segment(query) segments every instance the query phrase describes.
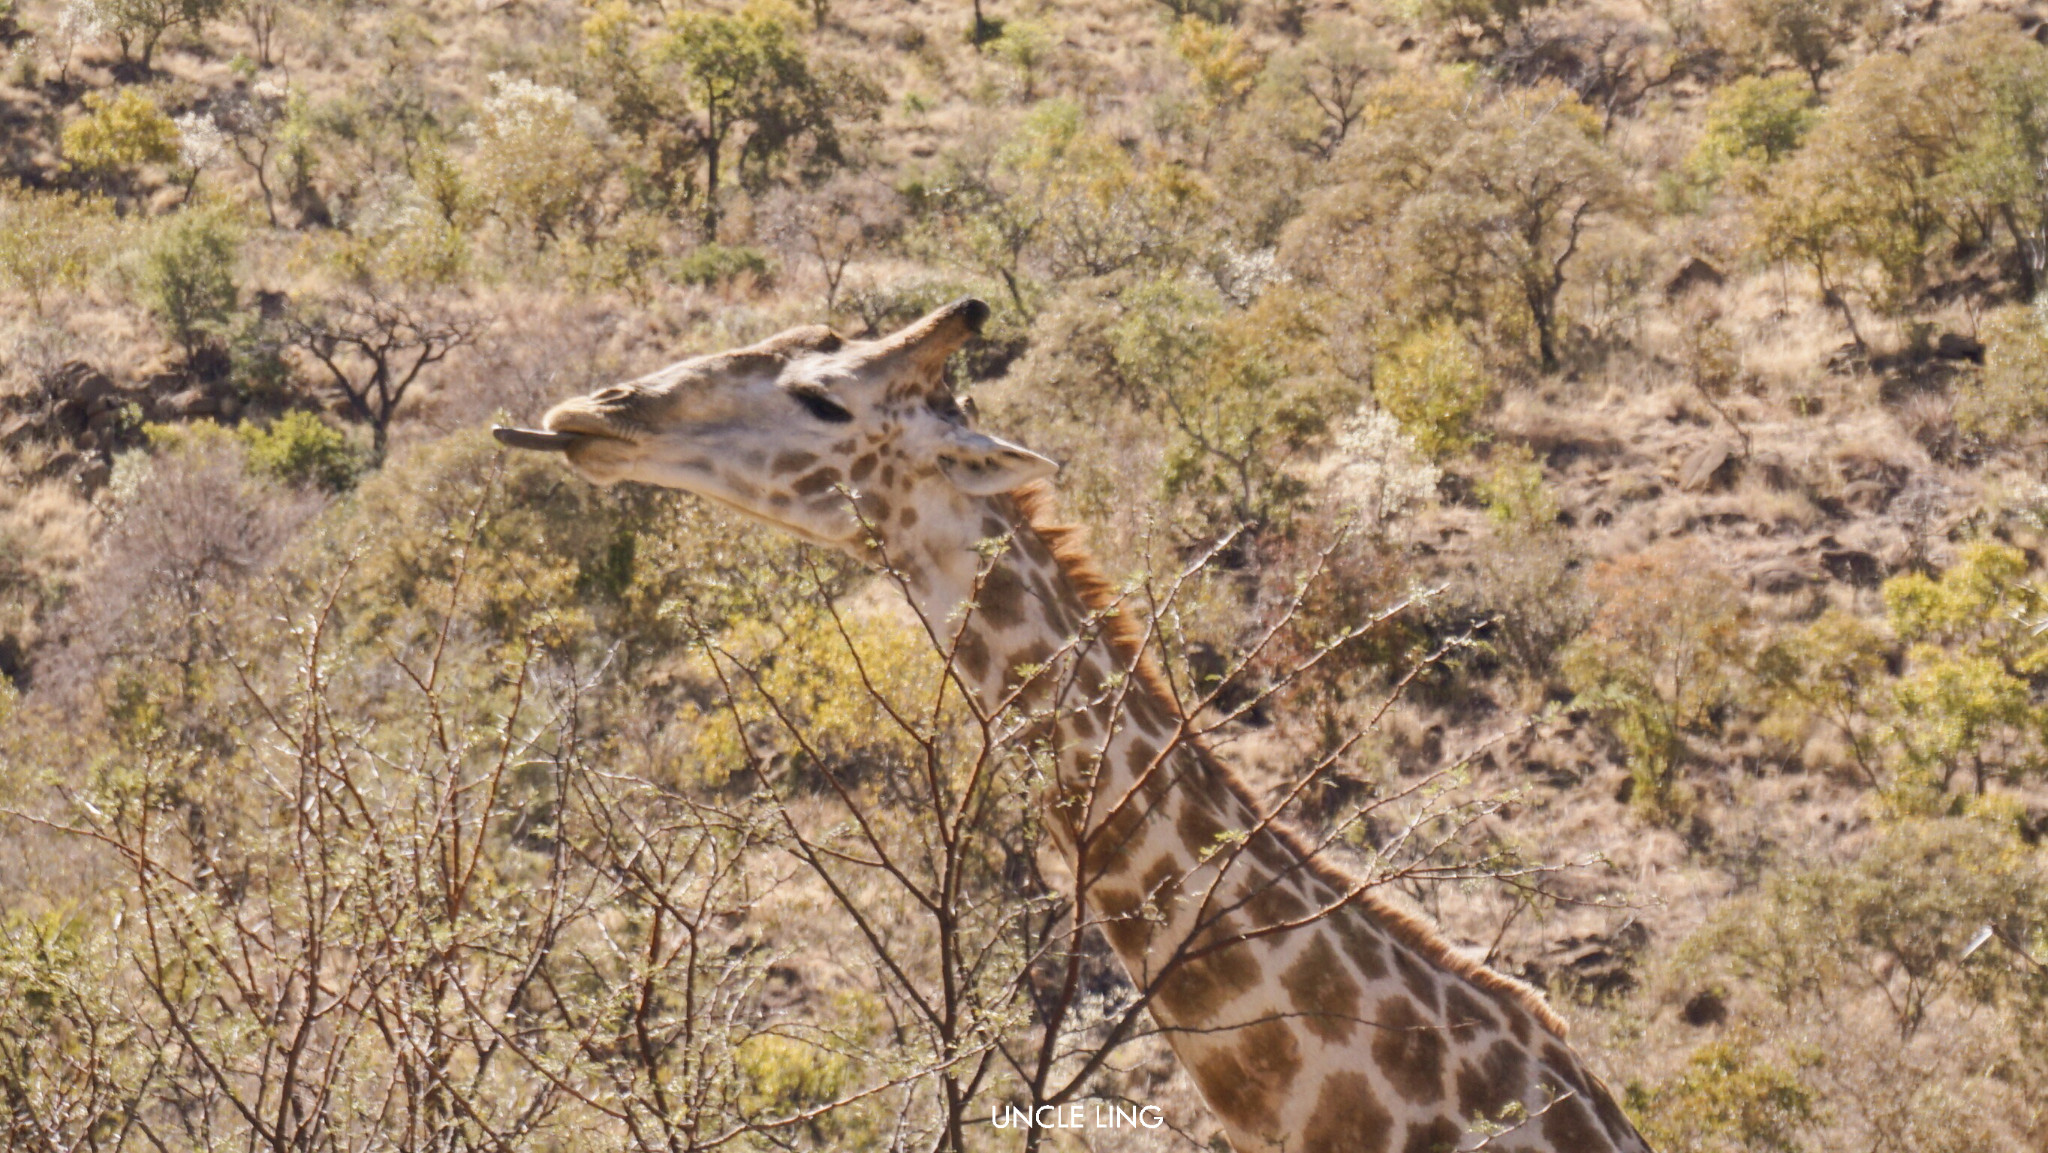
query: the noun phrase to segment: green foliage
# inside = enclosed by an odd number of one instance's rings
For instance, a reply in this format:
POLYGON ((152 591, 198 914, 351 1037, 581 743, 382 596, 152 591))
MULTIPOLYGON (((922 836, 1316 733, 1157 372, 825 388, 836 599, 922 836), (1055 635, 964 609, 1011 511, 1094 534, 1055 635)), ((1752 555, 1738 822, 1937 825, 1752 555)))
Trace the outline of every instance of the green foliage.
POLYGON ((1708 98, 1704 130, 1679 171, 1698 197, 1706 194, 1729 179, 1743 192, 1758 190, 1766 169, 1795 152, 1820 115, 1812 92, 1793 75, 1744 76, 1714 90, 1708 98))
POLYGON ((2048 67, 2048 50, 2002 22, 1975 20, 1940 30, 1910 56, 1877 53, 1845 74, 1827 108, 1796 155, 1773 169, 1752 214, 1752 231, 1765 254, 1805 265, 1856 332, 1845 294, 1873 272, 1876 282, 1862 289, 1879 311, 1898 315, 1913 306, 1951 249, 2010 245, 2023 294, 2032 297, 2048 264, 2048 67), (1859 174, 1853 181, 1839 179, 1845 171, 1859 174))
POLYGON ((1031 20, 1009 20, 1004 23, 1001 34, 986 47, 989 53, 1012 68, 1017 73, 1020 97, 1028 102, 1037 98, 1036 86, 1041 71, 1059 40, 1059 34, 1045 23, 1031 20))
POLYGON ((104 177, 152 164, 169 165, 179 157, 179 132, 172 118, 164 113, 149 94, 138 87, 125 87, 112 92, 98 91, 87 93, 82 101, 87 114, 66 124, 62 134, 62 151, 69 165, 82 171, 104 177))
POLYGON ((1867 0, 1739 0, 1730 9, 1732 39, 1739 50, 1745 50, 1759 66, 1774 57, 1786 59, 1805 74, 1814 93, 1819 93, 1821 77, 1839 62, 1841 49, 1854 42, 1856 33, 1876 12, 1867 0))
POLYGON ((1140 165, 1108 134, 1090 125, 1082 107, 1069 99, 1042 100, 993 154, 955 156, 941 172, 904 188, 907 201, 927 219, 916 247, 933 258, 965 267, 975 275, 1003 283, 1012 304, 1027 317, 1036 311, 1038 283, 1124 274, 1164 274, 1181 269, 1202 237, 1195 220, 1212 203, 1209 194, 1180 163, 1140 165))
POLYGON ((1769 709, 1766 728, 1795 748, 1803 747, 1815 725, 1829 730, 1844 744, 1847 755, 1868 784, 1881 784, 1880 722, 1884 716, 1891 679, 1888 660, 1894 646, 1862 617, 1832 608, 1815 621, 1788 632, 1762 648, 1755 669, 1769 709))
POLYGON ((584 23, 585 48, 612 89, 612 122, 640 143, 640 184, 645 196, 659 204, 694 204, 700 212, 707 240, 717 240, 726 185, 735 182, 757 192, 786 167, 816 177, 845 160, 841 126, 874 118, 883 100, 880 91, 863 77, 815 62, 797 36, 797 14, 785 7, 756 0, 731 13, 679 8, 656 36, 642 36, 630 8, 621 2, 600 6, 584 23))
POLYGON ((1710 728, 1722 706, 1730 700, 1746 663, 1745 608, 1723 577, 1672 547, 1598 565, 1586 585, 1599 607, 1586 630, 1562 655, 1560 665, 1580 704, 1600 718, 1627 751, 1634 785, 1633 802, 1648 816, 1669 816, 1681 799, 1675 792, 1675 773, 1686 754, 1685 733, 1710 728))
POLYGON ((2018 778, 2048 766, 2048 706, 2035 701, 2031 684, 2048 666, 2048 637, 2032 627, 2048 600, 2025 580, 2029 567, 2022 551, 1993 541, 1966 545, 1958 562, 1938 578, 1912 572, 1886 581, 1883 594, 1893 630, 1908 646, 1909 671, 1899 680, 1895 693, 1896 719, 1889 733, 1905 762, 1900 785, 1889 799, 1907 807, 1940 805, 1956 773, 1969 770, 1980 794, 1991 777, 2018 778))
POLYGON ((2042 593, 2025 582, 2030 570, 2026 553, 2010 545, 1982 540, 1962 547, 1957 563, 1937 577, 1914 571, 1887 581, 1882 592, 1893 629, 1908 644, 1930 644, 1993 660, 2016 676, 2031 677, 2048 669, 2048 639, 2029 624, 2045 606, 2042 593))
MULTIPOLYGON (((556 240, 573 227, 587 237, 594 227, 608 166, 601 126, 585 113, 573 92, 499 74, 492 75, 493 95, 484 101, 474 128, 477 146, 471 160, 471 180, 486 205, 512 225, 531 232, 537 241, 556 240)), ((429 216, 419 223, 431 231, 434 221, 429 216)))
POLYGON ((771 265, 767 256, 759 250, 751 247, 705 244, 692 249, 675 262, 675 278, 682 283, 705 286, 721 286, 745 277, 764 282, 771 276, 771 265))
POLYGON ((1242 106, 1257 86, 1266 62, 1245 33, 1199 17, 1187 17, 1175 26, 1173 39, 1175 51, 1189 67, 1191 79, 1211 118, 1242 106))
POLYGON ((1118 374, 1165 414, 1173 431, 1162 476, 1168 495, 1196 495, 1214 521, 1257 524, 1285 520, 1301 481, 1286 467, 1326 433, 1332 420, 1355 405, 1357 395, 1331 364, 1317 296, 1286 287, 1271 288, 1246 311, 1227 311, 1213 293, 1181 281, 1157 281, 1124 294, 1125 313, 1108 334, 1118 374))
POLYGON ((49 294, 58 289, 80 290, 104 265, 111 250, 117 246, 121 228, 104 201, 60 193, 39 193, 17 188, 0 188, 0 286, 25 294, 39 315, 49 294))
POLYGON ((1985 326, 1985 363, 1981 372, 1967 375, 1960 380, 1956 419, 1963 428, 1988 439, 2009 440, 2048 423, 2048 391, 2040 386, 2048 377, 2048 295, 2029 306, 2009 306, 1994 313, 1985 326))
POLYGON ((1494 384, 1470 341, 1454 322, 1442 319, 1397 337, 1374 365, 1374 394, 1423 450, 1438 458, 1467 451, 1475 440, 1475 420, 1493 398, 1494 384))
POLYGON ((1677 1074, 1650 1087, 1631 1081, 1626 1092, 1628 1108, 1656 1147, 1680 1153, 1801 1153, 1806 1148, 1800 1137, 1820 1119, 1820 1096, 1796 1070, 1788 1070, 1760 1057, 1749 1045, 1732 1039, 1708 1042, 1693 1051, 1677 1074))
POLYGON ((1507 445, 1496 449, 1489 458, 1487 474, 1474 487, 1494 523, 1524 535, 1555 529, 1560 508, 1546 480, 1542 464, 1525 445, 1507 445))
POLYGON ((1739 899, 1722 909, 1680 951, 1685 964, 1712 960, 1788 1009, 1804 1004, 1836 1005, 1860 992, 1878 992, 1901 1036, 1909 1037, 1924 1025, 1938 1001, 1952 994, 1977 1002, 2023 993, 2034 981, 2026 965, 2009 966, 1997 954, 1965 954, 1980 927, 1991 926, 2017 942, 2036 940, 2048 914, 2048 871, 2038 853, 1998 824, 1969 818, 1910 818, 1891 824, 1852 860, 1784 874, 1767 881, 1762 892, 1739 899))
MULTIPOLYGON (((795 1038, 763 1033, 747 1039, 734 1054, 740 1081, 741 1107, 749 1113, 768 1118, 782 1118, 813 1110, 849 1093, 858 1085, 855 1062, 845 1055, 795 1038)), ((813 1139, 851 1148, 864 1145, 875 1138, 874 1128, 852 1110, 838 1110, 807 1126, 813 1139)))
POLYGON ((324 422, 316 413, 295 409, 284 414, 265 427, 244 424, 236 431, 246 447, 249 467, 292 485, 314 485, 337 493, 348 489, 368 466, 368 456, 341 431, 324 422))
POLYGON ((1514 90, 1488 101, 1454 83, 1403 74, 1375 87, 1367 103, 1371 110, 1333 160, 1336 178, 1291 229, 1297 261, 1369 307, 1367 322, 1402 330, 1443 318, 1468 323, 1508 347, 1530 348, 1546 371, 1559 365, 1562 300, 1569 268, 1588 227, 1628 213, 1634 201, 1617 160, 1604 144, 1600 118, 1566 89, 1549 85, 1514 90))
POLYGON ((234 228, 211 213, 182 213, 167 223, 144 255, 138 287, 146 307, 190 359, 202 344, 224 335, 240 294, 235 273, 241 239, 234 228))
POLYGON ((123 61, 135 59, 145 71, 151 67, 155 50, 165 34, 179 26, 197 27, 207 20, 215 18, 223 9, 226 0, 98 0, 119 46, 123 61), (133 52, 139 48, 139 59, 133 52))

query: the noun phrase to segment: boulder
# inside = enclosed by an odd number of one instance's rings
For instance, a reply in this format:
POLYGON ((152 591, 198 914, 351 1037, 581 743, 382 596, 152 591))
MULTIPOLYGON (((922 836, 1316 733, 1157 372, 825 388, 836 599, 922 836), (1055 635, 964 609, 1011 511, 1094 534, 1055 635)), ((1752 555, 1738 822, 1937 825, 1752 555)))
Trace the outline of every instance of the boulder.
POLYGON ((33 413, 18 413, 0 421, 0 449, 15 449, 28 441, 41 431, 41 423, 33 413))
POLYGON ((70 475, 81 465, 83 458, 79 452, 66 450, 55 454, 47 460, 37 474, 44 479, 70 475))
POLYGON ((88 496, 96 492, 107 483, 111 475, 111 465, 105 458, 96 456, 87 460, 78 470, 74 480, 82 492, 88 496))
POLYGON ((1666 300, 1675 300, 1699 288, 1716 288, 1725 284, 1725 275, 1716 267, 1702 257, 1693 256, 1670 277, 1664 285, 1663 292, 1666 300))
POLYGON ((1681 1011, 1683 1020, 1689 1025, 1697 1028, 1722 1023, 1727 1019, 1727 1010, 1721 995, 1715 990, 1707 988, 1687 999, 1681 1011))
POLYGON ((1883 582, 1884 566, 1876 556, 1866 551, 1854 549, 1830 549, 1820 553, 1820 565, 1834 580, 1860 588, 1876 588, 1883 582))
POLYGON ((1728 444, 1717 442, 1703 447, 1696 451, 1680 465, 1678 483, 1681 490, 1689 492, 1708 492, 1721 490, 1732 486, 1741 469, 1741 461, 1728 444))
POLYGON ((115 383, 103 372, 88 362, 76 360, 63 364, 45 380, 45 389, 51 396, 65 402, 73 402, 86 407, 117 391, 115 383))
POLYGON ((175 419, 187 419, 218 414, 222 410, 219 398, 200 388, 190 388, 165 398, 158 407, 167 417, 175 419))
POLYGON ((1985 345, 1977 339, 1958 333, 1944 333, 1936 339, 1932 349, 1934 357, 1945 360, 1959 360, 1982 364, 1985 356, 1985 345))
POLYGON ((1803 591, 1811 583, 1812 575, 1809 566, 1794 558, 1768 558, 1750 569, 1748 580, 1751 590, 1774 595, 1786 595, 1803 591))

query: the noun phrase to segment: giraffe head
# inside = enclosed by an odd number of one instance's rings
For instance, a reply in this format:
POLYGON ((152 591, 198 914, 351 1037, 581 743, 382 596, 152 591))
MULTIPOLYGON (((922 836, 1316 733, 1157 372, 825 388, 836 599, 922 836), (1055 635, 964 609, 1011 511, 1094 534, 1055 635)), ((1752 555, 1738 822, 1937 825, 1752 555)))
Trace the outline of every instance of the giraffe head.
POLYGON ((944 361, 980 329, 990 310, 979 300, 964 299, 945 306, 882 340, 847 340, 823 325, 791 329, 752 346, 682 361, 650 375, 560 403, 544 417, 545 431, 499 428, 497 439, 513 447, 560 452, 577 472, 599 485, 627 480, 690 491, 810 541, 863 553, 862 542, 916 526, 919 509, 961 511, 974 499, 1006 492, 1056 472, 1055 462, 1020 446, 975 430, 943 378, 944 361))

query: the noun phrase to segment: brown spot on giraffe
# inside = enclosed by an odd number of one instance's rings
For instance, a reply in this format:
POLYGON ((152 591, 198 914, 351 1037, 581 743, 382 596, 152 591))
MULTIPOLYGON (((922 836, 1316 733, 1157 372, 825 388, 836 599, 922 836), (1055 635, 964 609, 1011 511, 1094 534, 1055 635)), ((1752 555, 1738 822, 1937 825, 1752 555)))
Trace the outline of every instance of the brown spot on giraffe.
POLYGON ((1557 1149, 1572 1151, 1600 1149, 1608 1143, 1606 1136, 1588 1111, 1581 1095, 1556 1100, 1542 1115, 1541 1132, 1557 1149))
POLYGON ((898 519, 899 525, 906 530, 915 527, 919 519, 918 509, 913 505, 906 504, 899 510, 898 519))
POLYGON ((1247 881, 1252 894, 1245 903, 1246 910, 1255 922, 1264 925, 1289 925, 1304 921, 1309 912, 1309 907, 1293 889, 1289 879, 1269 876, 1253 876, 1247 881))
MULTIPOLYGON (((1186 959, 1166 970, 1158 986, 1157 1001, 1175 1024, 1185 1026, 1211 1023, 1233 1000, 1259 983, 1264 974, 1253 943, 1235 939, 1242 932, 1234 918, 1216 917, 1212 926, 1191 939, 1186 959)), ((1283 1028, 1291 1044, 1293 1036, 1283 1028)))
POLYGON ((1281 982, 1306 1028, 1326 1041, 1342 1042, 1356 1030, 1361 991, 1336 951, 1324 936, 1314 936, 1282 975, 1281 982))
POLYGON ((850 467, 848 473, 850 480, 856 483, 864 482, 875 470, 879 462, 878 454, 869 452, 856 459, 850 467))
POLYGON ((1399 947, 1393 949, 1395 967, 1407 988, 1426 1014, 1435 1018, 1441 1011, 1441 990, 1437 978, 1422 961, 1407 948, 1399 947))
POLYGON ((955 652, 955 659, 960 669, 965 672, 970 680, 977 683, 985 681, 989 673, 991 659, 986 639, 978 630, 967 630, 959 637, 955 652))
POLYGON ((1089 709, 1076 709, 1066 719, 1067 723, 1077 737, 1084 742, 1092 741, 1098 732, 1096 723, 1089 709))
POLYGON ((1181 841, 1198 860, 1217 850, 1220 836, 1226 828, 1219 816, 1203 798, 1188 793, 1181 798, 1175 831, 1181 841))
POLYGON ((1200 1057, 1192 1070, 1196 1081, 1218 1113, 1248 1132, 1269 1131, 1276 1123, 1278 1110, 1302 1064, 1297 1043, 1291 1031, 1278 1022, 1266 1021, 1229 1031, 1227 1047, 1200 1057))
POLYGON ((1385 951, 1380 935, 1365 925, 1339 913, 1322 922, 1334 930, 1346 954, 1367 980, 1383 979, 1388 973, 1385 951))
POLYGON ((1372 1053, 1376 1063, 1393 1088, 1407 1101, 1421 1105, 1433 1104, 1444 1097, 1444 1062, 1446 1046, 1440 1027, 1425 1017, 1408 998, 1394 995, 1381 1001, 1377 1009, 1372 1053))
POLYGON ((1445 997, 1445 1014, 1455 1036, 1464 1037, 1473 1036, 1482 1031, 1493 1032, 1500 1030, 1499 1023, 1474 992, 1461 981, 1452 981, 1448 986, 1445 997))
MULTIPOLYGON (((1100 823, 1085 839, 1080 861, 1083 879, 1089 881, 1101 876, 1120 875, 1127 870, 1130 854, 1137 846, 1138 833, 1150 814, 1150 808, 1141 797, 1133 797, 1126 801, 1098 800, 1102 810, 1092 816, 1100 823)), ((1149 878, 1148 890, 1163 878, 1149 878)), ((1177 862, 1171 875, 1178 876, 1177 862)))
POLYGON ((1025 592, 1016 574, 1009 566, 998 564, 988 572, 976 597, 980 617, 987 626, 1002 631, 1010 631, 1023 621, 1025 592))
POLYGON ((1314 1110, 1304 1131, 1301 1153, 1385 1153, 1390 1145, 1393 1116, 1376 1096, 1369 1078, 1363 1073, 1344 1071, 1325 1076, 1314 1110))
POLYGON ((792 484, 792 490, 799 495, 808 497, 829 491, 842 480, 842 474, 838 469, 831 467, 824 467, 807 474, 792 484))
POLYGON ((1402 1148, 1402 1153, 1454 1153, 1464 1132, 1463 1127, 1446 1118, 1440 1117, 1423 1124, 1411 1125, 1402 1148))
POLYGON ((781 476, 807 469, 819 459, 815 454, 803 451, 785 451, 775 455, 770 464, 770 470, 774 475, 781 476))
POLYGON ((1464 1116, 1498 1119, 1510 1104, 1520 1100, 1521 1091, 1527 1084, 1527 1058, 1518 1046, 1506 1040, 1494 1042, 1478 1059, 1461 1062, 1455 1080, 1460 1111, 1464 1116))
POLYGON ((1148 946, 1154 927, 1143 916, 1144 895, 1130 890, 1107 886, 1095 886, 1090 891, 1099 911, 1101 928, 1114 947, 1125 953, 1140 954, 1148 946))

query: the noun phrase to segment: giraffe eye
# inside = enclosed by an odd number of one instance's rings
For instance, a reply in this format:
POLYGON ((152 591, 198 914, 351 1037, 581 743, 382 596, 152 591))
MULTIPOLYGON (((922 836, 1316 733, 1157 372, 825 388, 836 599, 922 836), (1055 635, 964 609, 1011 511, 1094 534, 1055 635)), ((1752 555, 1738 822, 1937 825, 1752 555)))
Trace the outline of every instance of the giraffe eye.
POLYGON ((852 414, 845 408, 820 392, 805 390, 792 390, 790 395, 815 418, 826 423, 847 423, 853 420, 852 414))

